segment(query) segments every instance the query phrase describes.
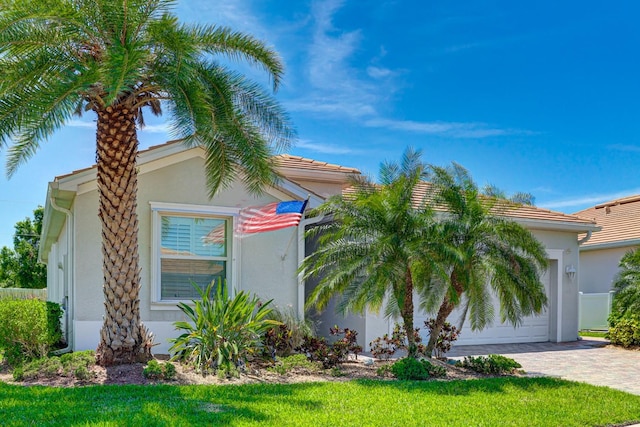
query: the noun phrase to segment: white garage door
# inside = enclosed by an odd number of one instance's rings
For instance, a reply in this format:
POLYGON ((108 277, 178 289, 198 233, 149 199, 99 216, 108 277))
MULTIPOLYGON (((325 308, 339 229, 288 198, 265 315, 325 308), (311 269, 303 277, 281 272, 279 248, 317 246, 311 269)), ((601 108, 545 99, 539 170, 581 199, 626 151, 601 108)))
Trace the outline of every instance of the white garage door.
MULTIPOLYGON (((548 307, 540 316, 530 316, 523 319, 523 323, 519 327, 515 328, 510 324, 503 324, 499 322, 499 306, 496 298, 494 302, 494 312, 496 318, 493 325, 481 331, 472 332, 467 320, 455 344, 460 345, 494 344, 507 343, 515 343, 544 342, 549 341, 549 316, 548 307)), ((428 317, 421 313, 416 313, 415 322, 416 327, 420 327, 424 342, 428 339, 427 332, 424 327, 424 322, 428 317)), ((459 325, 460 312, 456 310, 449 317, 448 321, 455 326, 459 325)), ((541 279, 548 297, 551 299, 549 292, 549 278, 547 272, 541 279)))

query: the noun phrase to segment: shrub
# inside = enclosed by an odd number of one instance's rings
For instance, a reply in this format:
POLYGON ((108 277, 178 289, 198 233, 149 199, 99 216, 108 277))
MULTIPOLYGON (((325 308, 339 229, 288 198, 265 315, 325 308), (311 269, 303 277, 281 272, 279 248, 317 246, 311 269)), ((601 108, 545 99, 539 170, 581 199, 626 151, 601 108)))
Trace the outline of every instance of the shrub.
MULTIPOLYGON (((398 350, 407 350, 407 346, 406 333, 403 326, 397 323, 395 323, 393 331, 391 335, 386 334, 382 337, 377 338, 370 343, 371 352, 374 357, 386 360, 394 356, 398 350)), ((422 343, 421 345, 422 339, 419 333, 419 328, 414 329, 414 340, 417 346, 417 354, 424 357, 425 347, 422 343)))
MULTIPOLYGON (((457 340, 459 333, 459 329, 448 322, 445 322, 442 327, 434 347, 434 356, 437 358, 444 358, 444 356, 451 348, 453 342, 457 340)), ((424 322, 425 327, 431 332, 435 326, 436 320, 434 319, 430 319, 424 322)))
POLYGON ((492 374, 496 375, 509 374, 522 367, 519 363, 512 359, 501 355, 493 354, 486 356, 480 356, 476 357, 470 356, 464 358, 462 362, 458 362, 456 366, 461 366, 483 374, 492 374))
POLYGON ((342 337, 331 344, 328 343, 325 338, 319 338, 311 336, 305 336, 302 345, 297 349, 307 356, 309 360, 322 363, 323 368, 327 369, 335 367, 340 363, 345 362, 349 353, 357 355, 362 352, 362 347, 357 344, 357 332, 348 328, 342 329, 335 326, 329 330, 332 336, 338 336, 342 335, 342 337))
POLYGON ((42 301, 31 299, 29 300, 0 300, 0 347, 4 352, 4 357, 9 365, 15 366, 32 359, 46 356, 51 346, 59 341, 61 336, 59 325, 55 326, 55 318, 59 319, 61 312, 58 305, 54 303, 48 304, 42 301))
POLYGON ((295 369, 303 369, 308 371, 315 372, 319 370, 320 366, 319 362, 309 361, 305 354, 296 354, 277 359, 276 364, 272 367, 268 368, 269 371, 283 375, 295 369))
POLYGON ((612 344, 621 346, 626 348, 634 346, 640 346, 640 319, 636 317, 630 318, 623 318, 613 322, 609 330, 609 338, 612 344))
MULTIPOLYGON (((390 337, 387 333, 382 337, 377 338, 370 343, 371 353, 377 358, 387 360, 395 355, 398 350, 407 350, 407 346, 406 333, 403 326, 396 323, 390 337)), ((458 329, 449 323, 445 322, 438 337, 434 350, 434 356, 438 358, 443 358, 445 353, 450 350, 453 342, 457 340, 459 333, 458 329)), ((422 338, 419 333, 420 329, 416 328, 414 331, 414 340, 417 346, 417 356, 431 356, 426 354, 426 346, 421 344, 422 338)), ((431 332, 435 324, 435 319, 430 319, 424 322, 425 327, 431 332)))
POLYGON ((179 307, 187 317, 190 322, 175 322, 174 326, 183 332, 179 337, 170 340, 173 344, 169 351, 174 354, 172 360, 179 360, 192 366, 203 375, 222 369, 231 374, 251 356, 262 351, 262 337, 267 330, 279 323, 265 318, 271 312, 270 301, 263 304, 255 297, 251 298, 243 291, 230 298, 226 287, 219 282, 217 288, 212 282, 204 291, 194 284, 202 299, 193 301, 194 308, 184 303, 178 303, 179 307))
POLYGON ((152 358, 147 364, 143 370, 143 375, 145 378, 159 380, 170 380, 174 378, 176 373, 175 367, 172 363, 166 362, 160 363, 156 360, 152 358))
POLYGON ((272 310, 268 317, 270 319, 279 322, 281 325, 272 326, 267 330, 263 339, 263 343, 266 354, 275 360, 276 356, 282 357, 290 355, 295 352, 295 348, 301 347, 304 337, 312 335, 312 329, 308 321, 298 319, 292 308, 286 310, 276 309, 272 310))
POLYGON ((40 377, 52 377, 60 375, 69 377, 74 375, 77 379, 84 380, 89 379, 92 375, 89 368, 95 364, 95 356, 93 351, 83 351, 64 354, 60 356, 46 357, 29 361, 22 366, 18 367, 13 370, 13 376, 15 381, 31 380, 40 377))
POLYGON ((414 358, 403 358, 392 364, 390 370, 393 375, 400 380, 425 380, 434 377, 441 377, 446 375, 446 371, 443 367, 434 365, 424 359, 419 360, 414 358))

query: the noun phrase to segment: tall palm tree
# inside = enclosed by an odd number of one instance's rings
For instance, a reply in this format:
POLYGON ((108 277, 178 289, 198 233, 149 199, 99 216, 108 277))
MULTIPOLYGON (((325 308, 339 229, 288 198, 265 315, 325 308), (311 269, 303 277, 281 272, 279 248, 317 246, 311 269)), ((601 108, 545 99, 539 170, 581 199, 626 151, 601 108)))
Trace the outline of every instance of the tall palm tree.
POLYGON ((206 176, 211 194, 234 179, 241 169, 249 190, 258 191, 275 178, 271 162, 272 147, 289 143, 293 133, 283 112, 267 92, 216 60, 220 56, 229 60, 244 60, 263 69, 272 81, 274 91, 279 86, 283 70, 282 63, 274 51, 251 36, 213 25, 181 25, 171 10, 175 2, 168 0, 6 0, 0 10, 0 148, 8 148, 7 172, 9 176, 35 153, 39 146, 76 114, 95 113, 97 120, 97 177, 102 235, 105 313, 96 360, 103 365, 126 363, 150 358, 149 336, 139 319, 138 219, 136 213, 138 129, 144 126, 143 108, 156 115, 168 110, 172 135, 190 146, 201 145, 206 149, 206 176))
POLYGON ((408 340, 409 356, 415 358, 417 348, 414 341, 414 290, 421 294, 434 276, 445 279, 447 273, 439 267, 445 263, 439 261, 453 255, 439 238, 440 228, 427 198, 418 196, 416 191, 427 171, 427 166, 420 160, 420 152, 409 149, 404 153, 401 163, 384 163, 380 170, 380 186, 365 178, 353 179, 351 190, 343 196, 332 197, 317 209, 320 214, 333 215, 333 221, 310 230, 309 235, 318 236, 318 249, 305 259, 301 267, 305 278, 316 276, 320 279, 318 285, 309 296, 306 306, 314 306, 322 310, 335 295, 341 296, 337 307, 340 312, 362 312, 368 308, 378 312, 386 302, 386 315, 391 316, 401 316, 408 340))
MULTIPOLYGON (((457 249, 459 256, 448 266, 449 276, 445 282, 433 281, 423 301, 423 309, 428 312, 436 312, 436 320, 426 351, 430 356, 443 325, 454 309, 462 303, 467 304, 472 330, 481 330, 494 319, 491 291, 497 295, 500 305, 500 319, 518 325, 524 316, 540 313, 546 305, 547 299, 540 277, 548 265, 544 247, 527 229, 505 216, 508 210, 520 205, 492 195, 497 194, 494 188, 487 195, 482 194, 466 170, 455 163, 451 168, 432 167, 433 204, 444 212, 441 221, 447 241, 457 249)), ((528 196, 518 193, 517 200, 532 200, 528 196)))

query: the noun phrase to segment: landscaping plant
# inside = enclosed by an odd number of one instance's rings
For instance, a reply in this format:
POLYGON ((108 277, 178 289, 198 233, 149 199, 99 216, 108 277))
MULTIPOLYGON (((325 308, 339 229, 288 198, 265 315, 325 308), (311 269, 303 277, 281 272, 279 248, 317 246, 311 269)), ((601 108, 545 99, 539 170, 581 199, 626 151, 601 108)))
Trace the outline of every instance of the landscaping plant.
POLYGON ((57 343, 61 337, 59 322, 61 311, 58 304, 32 299, 26 300, 0 300, 0 347, 8 364, 14 367, 32 359, 45 357, 53 345, 57 343))
POLYGON ((267 317, 280 323, 281 324, 270 327, 266 332, 263 339, 266 354, 275 360, 276 356, 282 357, 291 355, 295 352, 295 348, 301 347, 304 337, 312 335, 312 330, 311 325, 308 321, 299 319, 290 307, 286 310, 273 308, 267 317))
POLYGON ((480 356, 476 357, 470 356, 465 357, 462 362, 458 362, 456 366, 461 366, 483 374, 492 374, 497 375, 510 374, 522 367, 520 364, 513 359, 500 355, 494 354, 490 354, 487 356, 480 356))
POLYGON ((426 380, 435 377, 442 377, 446 375, 446 369, 440 366, 434 365, 425 359, 418 359, 407 357, 399 360, 392 364, 390 368, 391 373, 399 380, 426 380))
MULTIPOLYGON (((378 337, 370 343, 371 351, 372 355, 380 359, 387 360, 395 355, 398 350, 407 350, 406 332, 402 326, 396 323, 390 337, 387 333, 382 337, 378 337)), ((437 358, 443 358, 446 352, 450 351, 453 341, 457 340, 459 332, 457 328, 446 321, 439 334, 434 350, 434 356, 437 358)), ((422 338, 419 332, 419 327, 414 330, 414 342, 416 346, 416 356, 427 357, 426 346, 422 344, 422 338)), ((426 328, 432 333, 435 319, 430 319, 424 322, 426 328)))
POLYGON ((174 365, 170 362, 166 362, 160 363, 155 359, 151 359, 143 369, 143 376, 146 378, 156 380, 171 380, 175 377, 176 373, 176 369, 174 365))
POLYGON ((329 329, 332 336, 342 336, 342 338, 338 339, 332 343, 328 343, 326 339, 322 337, 305 336, 302 344, 297 350, 303 353, 312 361, 317 361, 322 363, 323 368, 328 369, 336 367, 338 364, 346 361, 350 352, 356 356, 362 352, 362 347, 357 344, 357 332, 347 328, 341 329, 336 326, 329 329))
POLYGON ((216 286, 213 282, 204 290, 193 284, 202 298, 192 301, 193 306, 182 302, 177 305, 186 316, 188 320, 173 323, 176 329, 183 332, 179 337, 170 340, 173 344, 169 351, 174 355, 172 360, 177 360, 192 366, 203 375, 221 370, 231 374, 252 356, 262 352, 262 337, 268 329, 280 323, 266 318, 271 310, 270 306, 271 300, 262 304, 257 297, 251 297, 244 291, 238 292, 234 297, 230 297, 226 286, 220 280, 216 286))
POLYGON ((611 313, 609 317, 609 338, 612 344, 619 345, 623 347, 627 347, 640 346, 640 249, 637 249, 624 255, 620 262, 620 271, 613 285, 614 294, 611 313))

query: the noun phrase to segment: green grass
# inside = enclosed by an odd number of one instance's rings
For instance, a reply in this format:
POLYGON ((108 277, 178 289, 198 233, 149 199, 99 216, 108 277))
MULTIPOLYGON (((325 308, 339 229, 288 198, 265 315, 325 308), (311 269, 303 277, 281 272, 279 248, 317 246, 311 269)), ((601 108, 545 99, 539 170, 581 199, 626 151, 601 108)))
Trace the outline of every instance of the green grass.
POLYGON ((204 425, 239 426, 528 426, 594 426, 640 422, 640 397, 607 388, 549 378, 506 378, 444 382, 357 381, 342 383, 258 384, 235 386, 98 386, 71 388, 29 387, 0 384, 0 419, 3 426, 37 425, 140 426, 181 426, 204 425))
POLYGON ((589 337, 604 338, 607 333, 607 331, 596 331, 582 330, 578 332, 581 337, 589 337))

